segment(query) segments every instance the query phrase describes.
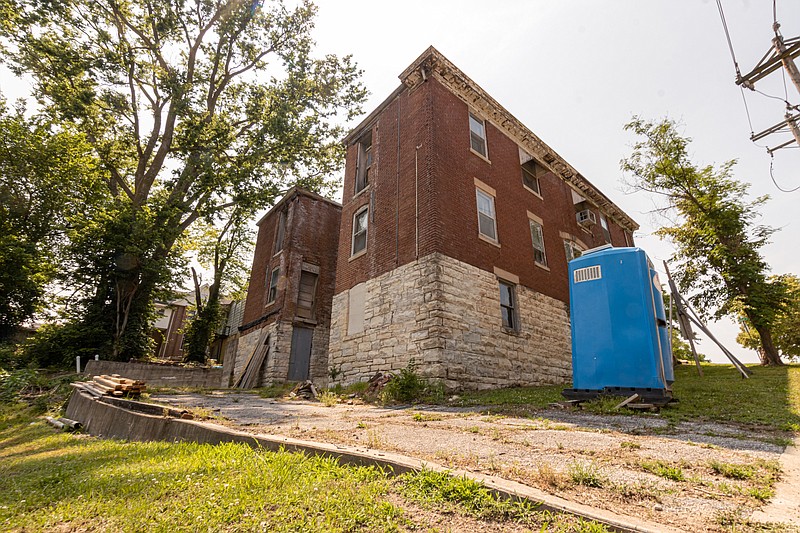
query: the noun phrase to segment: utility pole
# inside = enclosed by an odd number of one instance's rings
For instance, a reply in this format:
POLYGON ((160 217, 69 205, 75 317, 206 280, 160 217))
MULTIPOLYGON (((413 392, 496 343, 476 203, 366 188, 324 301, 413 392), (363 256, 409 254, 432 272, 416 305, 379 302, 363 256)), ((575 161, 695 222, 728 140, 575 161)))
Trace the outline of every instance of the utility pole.
MULTIPOLYGON (((775 36, 772 40, 772 47, 762 58, 752 71, 744 75, 737 73, 736 83, 751 90, 755 90, 755 82, 783 67, 786 71, 800 94, 800 71, 793 60, 800 55, 800 36, 785 40, 780 32, 780 25, 776 20, 773 25, 775 36)), ((767 150, 771 153, 779 149, 795 143, 800 147, 800 127, 797 120, 800 119, 799 106, 790 106, 787 101, 787 109, 783 121, 757 134, 751 135, 751 140, 756 141, 780 131, 787 126, 794 137, 794 141, 788 141, 767 150)))

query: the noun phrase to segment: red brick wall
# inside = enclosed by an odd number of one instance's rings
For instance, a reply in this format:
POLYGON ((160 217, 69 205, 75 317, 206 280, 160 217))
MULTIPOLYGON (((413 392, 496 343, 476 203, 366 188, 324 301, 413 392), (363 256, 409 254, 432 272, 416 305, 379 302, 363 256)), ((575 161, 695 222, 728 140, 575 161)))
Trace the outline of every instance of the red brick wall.
MULTIPOLYGON (((495 266, 518 276, 521 284, 562 301, 568 301, 567 263, 560 230, 574 235, 591 248, 605 243, 599 223, 588 233, 577 224, 571 190, 561 179, 551 173, 540 177, 542 199, 523 188, 518 145, 486 120, 489 162, 471 151, 467 105, 432 77, 412 91, 404 91, 378 115, 373 130, 374 160, 370 187, 353 198, 356 169, 357 145, 348 146, 343 196, 343 205, 336 293, 415 259, 415 152, 418 156, 417 168, 419 199, 419 257, 436 251, 491 272, 495 266), (495 189, 499 247, 479 239, 474 178, 495 189), (366 255, 351 259, 350 252, 353 213, 371 201, 372 203, 366 255), (543 219, 548 270, 535 266, 527 210, 543 219)), ((608 219, 614 246, 626 246, 622 228, 608 219)))
POLYGON ((314 198, 301 192, 267 215, 260 223, 243 320, 243 327, 269 315, 258 327, 280 320, 294 320, 302 261, 319 266, 314 319, 321 324, 329 323, 336 271, 336 257, 338 246, 340 207, 327 201, 314 198), (267 305, 267 277, 277 265, 281 267, 281 276, 275 302, 267 305), (274 255, 275 240, 280 214, 284 209, 287 215, 283 249, 280 254, 274 255))

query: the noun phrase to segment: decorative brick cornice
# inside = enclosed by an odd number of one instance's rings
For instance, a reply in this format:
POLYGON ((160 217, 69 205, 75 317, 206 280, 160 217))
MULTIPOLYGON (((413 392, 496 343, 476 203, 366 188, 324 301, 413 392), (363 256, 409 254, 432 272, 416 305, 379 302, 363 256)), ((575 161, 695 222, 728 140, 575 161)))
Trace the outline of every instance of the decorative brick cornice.
POLYGON ((403 84, 411 89, 423 82, 429 77, 434 77, 454 94, 490 121, 584 197, 599 208, 602 212, 630 231, 634 231, 640 228, 638 224, 584 177, 562 157, 538 137, 471 79, 433 47, 431 46, 404 71, 399 77, 403 84))

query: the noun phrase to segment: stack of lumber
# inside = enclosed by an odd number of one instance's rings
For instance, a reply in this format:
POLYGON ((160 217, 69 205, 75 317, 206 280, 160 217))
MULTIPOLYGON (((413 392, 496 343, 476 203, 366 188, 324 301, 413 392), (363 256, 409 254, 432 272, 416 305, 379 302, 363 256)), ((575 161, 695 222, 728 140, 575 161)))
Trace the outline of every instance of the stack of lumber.
POLYGON ((146 391, 146 386, 144 381, 130 379, 121 377, 116 374, 111 375, 106 375, 94 376, 92 381, 83 384, 83 388, 93 393, 97 396, 107 395, 110 396, 138 398, 142 392, 146 391))

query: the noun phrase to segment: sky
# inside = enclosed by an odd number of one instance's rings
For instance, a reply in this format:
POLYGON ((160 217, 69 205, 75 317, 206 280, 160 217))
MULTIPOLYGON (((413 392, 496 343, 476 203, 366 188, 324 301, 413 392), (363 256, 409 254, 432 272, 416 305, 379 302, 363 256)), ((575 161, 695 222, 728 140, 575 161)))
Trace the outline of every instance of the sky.
MULTIPOLYGON (((751 130, 716 1, 662 0, 558 0, 442 1, 370 2, 357 0, 320 0, 316 36, 320 51, 351 54, 364 72, 363 81, 372 93, 364 108, 372 111, 399 83, 398 75, 431 44, 435 47, 642 225, 634 237, 663 273, 662 260, 669 259, 673 247, 651 234, 662 222, 650 214, 655 200, 645 193, 628 194, 622 183, 620 160, 630 155, 635 137, 622 129, 634 114, 652 120, 668 117, 681 123, 683 133, 693 139, 690 149, 694 162, 704 165, 738 159, 734 177, 751 184, 752 197, 770 195, 759 222, 779 229, 763 252, 774 273, 798 272, 800 253, 796 245, 800 222, 796 215, 800 192, 781 193, 770 179, 770 155, 749 140, 751 130)), ((743 74, 751 70, 771 46, 773 14, 771 1, 722 0, 722 4, 737 61, 743 74)), ((755 85, 758 90, 781 98, 773 99, 748 91, 745 97, 756 133, 781 121, 785 111, 783 79, 779 72, 755 85)), ((776 152, 773 175, 784 190, 800 186, 800 149, 786 149, 776 152)), ((730 321, 709 324, 713 333, 743 362, 757 362, 756 354, 735 344, 736 326, 730 321)), ((777 15, 785 38, 800 35, 800 2, 777 1, 777 15)), ((716 362, 728 361, 711 341, 703 339, 699 348, 716 362)), ((787 80, 786 91, 792 104, 800 103, 798 90, 787 80)))
MULTIPOLYGON (((431 44, 435 47, 642 225, 634 238, 658 267, 672 254, 672 246, 651 234, 661 223, 651 213, 655 200, 644 193, 626 193, 619 161, 629 155, 635 138, 622 128, 635 115, 654 120, 668 117, 681 123, 684 134, 694 139, 689 151, 697 164, 718 164, 736 158, 735 177, 750 184, 752 197, 770 195, 759 222, 779 229, 762 252, 774 273, 800 273, 797 241, 800 219, 796 214, 800 192, 782 193, 770 178, 770 158, 764 147, 749 141, 751 131, 759 132, 783 120, 785 93, 793 104, 800 103, 798 90, 778 72, 756 84, 757 89, 778 99, 744 91, 753 129, 746 113, 716 0, 499 0, 490 3, 471 0, 439 0, 392 2, 357 0, 317 0, 318 14, 315 36, 319 53, 351 54, 363 72, 363 82, 371 93, 363 109, 369 113, 399 85, 398 75, 431 44)), ((773 3, 767 0, 721 0, 734 51, 742 72, 749 72, 772 45, 773 3)), ((800 186, 800 148, 779 150, 775 155, 773 177, 784 190, 800 186)), ((785 39, 800 35, 800 1, 776 0, 777 15, 785 39)), ((746 362, 757 362, 756 354, 735 344, 736 326, 730 321, 709 324, 712 330, 735 355, 746 362)), ((9 100, 26 94, 30 87, 0 67, 0 88, 9 100)), ((709 340, 702 340, 699 348, 717 362, 727 361, 709 340)), ((789 138, 785 135, 768 139, 767 146, 789 138)))

